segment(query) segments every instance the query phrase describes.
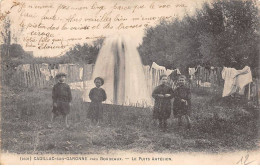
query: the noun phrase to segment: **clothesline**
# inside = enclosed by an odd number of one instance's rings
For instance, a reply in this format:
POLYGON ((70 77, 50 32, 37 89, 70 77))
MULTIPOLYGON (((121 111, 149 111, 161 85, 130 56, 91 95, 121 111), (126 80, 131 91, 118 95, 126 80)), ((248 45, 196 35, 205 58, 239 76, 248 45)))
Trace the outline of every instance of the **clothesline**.
MULTIPOLYGON (((237 93, 241 95, 245 95, 245 87, 249 84, 253 82, 252 77, 251 69, 247 66, 245 67, 241 70, 237 70, 233 68, 221 67, 214 67, 206 68, 199 65, 195 68, 189 68, 189 77, 191 81, 195 81, 199 86, 204 87, 212 87, 212 85, 216 85, 221 86, 223 87, 223 91, 222 95, 223 97, 231 95, 235 93, 237 93)), ((157 65, 154 61, 151 67, 153 81, 154 81, 152 85, 153 87, 159 84, 159 76, 163 73, 167 75, 167 76, 171 75, 175 73, 176 74, 172 76, 177 76, 176 72, 180 73, 178 69, 174 70, 169 70, 162 66, 157 65)), ((249 86, 248 94, 248 98, 250 98, 251 87, 249 86)), ((255 90, 257 89, 252 89, 255 90)))

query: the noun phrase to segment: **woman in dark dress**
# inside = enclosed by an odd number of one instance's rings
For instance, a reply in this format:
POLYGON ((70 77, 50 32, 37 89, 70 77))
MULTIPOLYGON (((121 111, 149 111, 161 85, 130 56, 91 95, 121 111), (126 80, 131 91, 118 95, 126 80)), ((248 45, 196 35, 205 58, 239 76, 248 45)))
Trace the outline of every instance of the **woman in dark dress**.
POLYGON ((91 89, 89 95, 91 101, 89 109, 87 116, 92 122, 92 124, 98 124, 103 117, 103 108, 102 101, 105 101, 107 98, 105 90, 100 87, 104 84, 104 80, 102 78, 98 77, 96 78, 95 78, 94 82, 96 86, 96 87, 91 89))
POLYGON ((153 92, 152 95, 152 96, 155 100, 153 115, 153 118, 159 120, 159 128, 163 129, 163 131, 165 131, 167 127, 167 119, 169 119, 171 114, 171 100, 173 97, 173 92, 172 88, 166 85, 167 81, 167 75, 161 75, 160 78, 162 84, 156 87, 153 92))
POLYGON ((186 81, 186 77, 183 75, 181 75, 178 80, 178 86, 174 91, 174 98, 173 109, 173 113, 175 118, 178 118, 178 125, 181 126, 182 124, 182 117, 185 116, 188 126, 188 130, 191 126, 190 121, 191 106, 191 95, 190 88, 186 87, 185 85, 186 81))

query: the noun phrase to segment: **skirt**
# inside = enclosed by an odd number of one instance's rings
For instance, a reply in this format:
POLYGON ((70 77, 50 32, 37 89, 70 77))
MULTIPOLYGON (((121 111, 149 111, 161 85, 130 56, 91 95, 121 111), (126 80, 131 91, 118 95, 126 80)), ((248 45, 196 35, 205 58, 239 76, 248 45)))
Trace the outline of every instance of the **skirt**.
POLYGON ((57 103, 57 107, 53 106, 53 109, 52 112, 55 113, 53 114, 57 116, 62 115, 64 116, 69 114, 70 112, 70 107, 69 102, 65 102, 59 101, 57 103))
POLYGON ((91 102, 88 110, 87 117, 88 118, 94 120, 92 119, 98 120, 102 120, 103 118, 103 106, 101 102, 91 102))
POLYGON ((181 117, 185 115, 190 115, 191 111, 190 109, 190 105, 189 104, 187 105, 184 103, 180 102, 178 103, 174 103, 173 106, 173 114, 175 118, 177 118, 181 117))

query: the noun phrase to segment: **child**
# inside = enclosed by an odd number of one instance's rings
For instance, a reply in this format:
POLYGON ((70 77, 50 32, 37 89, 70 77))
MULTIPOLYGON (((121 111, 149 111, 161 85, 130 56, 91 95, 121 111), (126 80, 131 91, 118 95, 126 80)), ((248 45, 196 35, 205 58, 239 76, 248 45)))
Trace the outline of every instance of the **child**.
POLYGON ((182 124, 182 116, 185 116, 188 126, 188 130, 191 127, 189 115, 190 115, 191 99, 191 93, 189 88, 185 86, 186 81, 186 77, 183 75, 179 76, 179 77, 177 82, 178 86, 174 91, 174 95, 173 112, 175 118, 178 118, 178 125, 181 126, 182 124))
POLYGON ((162 131, 166 131, 167 127, 167 119, 170 118, 171 110, 171 100, 173 97, 173 92, 172 88, 166 85, 167 81, 167 75, 164 75, 164 74, 160 76, 161 85, 157 86, 154 90, 152 94, 152 96, 155 100, 153 115, 153 118, 159 120, 159 128, 162 129, 164 130, 162 131))
MULTIPOLYGON (((56 76, 57 80, 58 78, 58 83, 54 85, 52 92, 53 105, 52 116, 51 121, 53 122, 56 117, 60 115, 62 115, 65 121, 65 124, 68 129, 69 126, 67 116, 70 112, 70 102, 72 101, 72 97, 71 90, 68 84, 65 83, 66 75, 65 73, 58 73, 56 76)), ((51 126, 52 125, 48 126, 51 127, 51 126)))
POLYGON ((104 89, 100 88, 104 83, 104 80, 102 78, 98 77, 96 78, 95 78, 94 82, 96 86, 96 87, 91 89, 89 95, 91 101, 89 109, 87 116, 87 117, 91 119, 93 125, 94 123, 98 124, 101 119, 102 121, 103 114, 103 110, 102 101, 105 101, 107 98, 106 93, 104 89))

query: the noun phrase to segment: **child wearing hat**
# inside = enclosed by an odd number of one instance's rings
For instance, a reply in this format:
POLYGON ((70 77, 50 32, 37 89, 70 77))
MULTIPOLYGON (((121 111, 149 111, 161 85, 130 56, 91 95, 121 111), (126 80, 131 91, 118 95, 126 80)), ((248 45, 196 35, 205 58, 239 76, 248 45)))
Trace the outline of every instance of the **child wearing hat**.
POLYGON ((98 124, 103 117, 103 109, 102 102, 106 100, 107 98, 105 90, 102 88, 100 87, 104 84, 104 80, 100 77, 96 77, 98 78, 95 78, 94 82, 96 86, 96 87, 91 89, 89 95, 89 97, 91 101, 89 109, 87 116, 90 120, 91 119, 92 124, 98 124))
POLYGON ((166 131, 167 127, 167 119, 169 119, 171 114, 171 100, 173 97, 173 92, 172 88, 166 85, 166 84, 168 80, 167 75, 164 74, 160 76, 161 85, 157 86, 154 90, 152 94, 152 96, 155 100, 154 108, 153 113, 153 118, 159 120, 159 128, 163 130, 164 131, 166 131))
POLYGON ((186 76, 182 75, 178 77, 177 83, 178 87, 174 90, 174 94, 173 111, 174 117, 178 119, 178 125, 181 126, 182 124, 182 118, 184 115, 187 121, 188 130, 191 127, 190 120, 191 104, 191 92, 189 87, 185 86, 186 80, 186 76))
MULTIPOLYGON (((72 101, 72 97, 71 90, 69 85, 65 83, 66 75, 65 73, 58 73, 56 76, 58 83, 54 85, 52 92, 53 106, 51 122, 53 122, 56 117, 60 115, 62 115, 65 121, 65 125, 68 129, 69 126, 67 117, 70 112, 70 102, 72 101)), ((51 127, 51 125, 48 126, 51 127)))

